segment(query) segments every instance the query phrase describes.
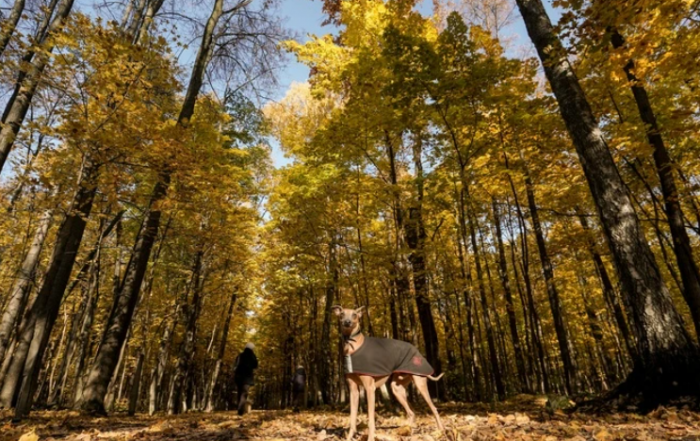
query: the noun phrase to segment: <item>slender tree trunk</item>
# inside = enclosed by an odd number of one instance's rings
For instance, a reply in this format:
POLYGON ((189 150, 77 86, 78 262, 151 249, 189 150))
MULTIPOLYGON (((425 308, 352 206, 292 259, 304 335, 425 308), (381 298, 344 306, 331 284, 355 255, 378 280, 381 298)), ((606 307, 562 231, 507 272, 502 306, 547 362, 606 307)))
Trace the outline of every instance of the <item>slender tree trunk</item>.
POLYGON ((331 370, 332 360, 332 346, 330 336, 331 331, 332 315, 331 309, 336 299, 336 292, 339 275, 337 256, 337 247, 335 233, 330 233, 334 235, 329 245, 328 269, 331 279, 327 282, 323 316, 323 321, 320 345, 321 347, 318 353, 317 364, 319 371, 319 380, 323 403, 327 405, 332 403, 332 397, 331 393, 332 383, 332 374, 331 370))
POLYGON ((529 34, 538 52, 551 87, 559 103, 559 108, 578 153, 608 240, 627 302, 630 306, 637 339, 637 360, 634 371, 626 385, 630 392, 642 392, 650 405, 676 395, 688 393, 700 394, 700 380, 696 374, 697 348, 683 324, 681 317, 675 307, 644 234, 627 189, 616 166, 594 115, 543 5, 541 0, 516 0, 529 34))
POLYGON ((364 294, 364 300, 366 307, 366 311, 363 315, 366 319, 368 327, 368 334, 373 337, 374 333, 371 317, 369 291, 367 279, 365 253, 362 238, 362 231, 360 225, 360 218, 361 214, 360 205, 360 195, 359 191, 361 182, 360 179, 360 171, 358 166, 358 193, 356 197, 356 215, 358 219, 356 228, 358 244, 358 250, 360 259, 361 283, 361 289, 364 294))
POLYGON ((171 344, 175 329, 177 325, 179 314, 179 306, 175 306, 175 318, 171 327, 164 325, 164 333, 160 343, 156 366, 152 374, 149 389, 149 415, 153 415, 158 410, 158 406, 162 392, 161 390, 171 344))
POLYGON ((0 322, 0 360, 4 359, 13 331, 16 328, 18 319, 22 316, 23 312, 28 300, 31 284, 33 283, 37 267, 40 261, 41 251, 51 224, 54 209, 52 208, 44 211, 38 223, 32 242, 19 271, 17 278, 10 292, 8 304, 6 306, 0 322))
MULTIPOLYGON (((84 380, 83 373, 89 352, 90 339, 90 335, 95 313, 99 299, 100 291, 100 261, 96 260, 96 265, 88 290, 90 294, 84 315, 81 324, 79 335, 76 344, 78 351, 78 363, 75 370, 75 382, 73 404, 79 401, 84 385, 84 380)), ((118 238, 120 227, 118 222, 117 227, 117 247, 119 242, 118 238)), ((117 263, 119 260, 119 254, 117 254, 117 263)))
POLYGON ((573 361, 571 344, 564 320, 560 297, 555 283, 554 276, 553 267, 547 250, 543 231, 539 217, 539 212, 536 204, 533 185, 527 170, 524 170, 527 196, 529 208, 538 249, 549 300, 563 364, 566 394, 570 394, 576 392, 576 375, 573 361))
MULTIPOLYGON (((115 301, 98 351, 90 371, 81 407, 85 410, 104 415, 104 399, 109 381, 115 368, 120 350, 124 343, 127 331, 131 322, 153 245, 160 226, 161 212, 159 205, 166 195, 171 179, 171 172, 166 168, 161 174, 152 193, 144 224, 138 234, 131 258, 127 266, 126 273, 115 301)), ((211 14, 206 24, 194 65, 190 81, 178 119, 177 126, 183 130, 187 127, 194 113, 196 100, 204 80, 204 74, 214 47, 214 31, 223 13, 223 0, 216 0, 211 14)), ((250 0, 239 1, 237 8, 246 7, 250 0)))
POLYGON ((3 55, 18 24, 24 10, 25 4, 25 0, 15 0, 15 1, 9 15, 0 25, 0 58, 3 55))
POLYGON ((174 388, 175 398, 175 405, 172 412, 176 414, 183 410, 180 405, 182 401, 183 393, 187 386, 186 382, 190 376, 192 368, 192 362, 196 349, 196 340, 197 324, 201 311, 203 291, 205 264, 203 261, 204 254, 201 250, 196 253, 191 284, 193 293, 191 304, 187 306, 185 334, 181 347, 175 374, 175 384, 174 388))
MULTIPOLYGON (((634 74, 635 66, 634 60, 629 60, 623 69, 631 85, 632 92, 641 118, 647 127, 647 135, 648 141, 654 148, 653 157, 661 186, 665 209, 673 242, 673 248, 681 277, 684 297, 689 306, 697 334, 700 338, 700 273, 694 258, 689 238, 684 223, 684 216, 679 198, 679 193, 673 173, 674 167, 657 123, 655 114, 646 90, 643 85, 634 74)), ((612 29, 611 41, 614 48, 619 49, 624 47, 626 41, 616 29, 612 29)))
MULTIPOLYGON (((13 146, 16 137, 21 127, 44 71, 50 60, 50 55, 55 47, 52 43, 43 51, 34 56, 34 49, 30 49, 28 56, 28 71, 21 75, 15 93, 8 103, 3 116, 3 125, 0 131, 0 170, 1 172, 13 146)), ((37 45, 44 45, 48 36, 59 30, 70 13, 73 6, 74 0, 63 0, 56 6, 56 12, 46 32, 38 41, 37 45)))
POLYGON ((213 400, 215 388, 223 361, 228 340, 229 331, 235 305, 237 300, 238 294, 237 290, 233 290, 229 304, 228 310, 222 331, 216 360, 213 372, 211 378, 206 399, 206 403, 205 412, 212 412, 214 408, 214 402, 213 400))
POLYGON ((128 414, 129 416, 133 416, 136 412, 140 391, 140 387, 143 367, 145 354, 142 349, 139 353, 137 363, 134 374, 133 373, 131 387, 129 395, 128 414))
POLYGON ((525 364, 519 337, 517 321, 508 273, 507 264, 503 242, 500 216, 497 202, 494 198, 492 201, 492 208, 496 233, 497 248, 498 248, 499 275, 503 286, 511 338, 514 350, 516 365, 521 386, 525 388, 525 390, 529 390, 529 386, 527 377, 525 364))

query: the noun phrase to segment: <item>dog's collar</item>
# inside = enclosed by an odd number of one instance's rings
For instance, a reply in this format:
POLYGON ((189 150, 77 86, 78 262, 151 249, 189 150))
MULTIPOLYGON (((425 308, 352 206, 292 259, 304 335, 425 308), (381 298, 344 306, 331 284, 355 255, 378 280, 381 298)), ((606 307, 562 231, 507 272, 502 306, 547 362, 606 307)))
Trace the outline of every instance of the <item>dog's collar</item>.
POLYGON ((358 328, 357 332, 354 333, 347 337, 343 335, 343 339, 347 342, 348 341, 355 341, 354 338, 355 337, 361 334, 362 332, 360 328, 358 328))

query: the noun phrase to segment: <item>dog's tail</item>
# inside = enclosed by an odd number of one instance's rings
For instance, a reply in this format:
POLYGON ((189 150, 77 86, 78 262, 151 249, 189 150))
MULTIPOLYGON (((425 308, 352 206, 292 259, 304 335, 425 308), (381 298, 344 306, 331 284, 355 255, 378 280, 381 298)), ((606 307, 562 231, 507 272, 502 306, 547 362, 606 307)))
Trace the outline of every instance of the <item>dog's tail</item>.
POLYGON ((438 381, 444 376, 444 372, 442 373, 436 377, 429 375, 426 377, 433 381, 438 381))

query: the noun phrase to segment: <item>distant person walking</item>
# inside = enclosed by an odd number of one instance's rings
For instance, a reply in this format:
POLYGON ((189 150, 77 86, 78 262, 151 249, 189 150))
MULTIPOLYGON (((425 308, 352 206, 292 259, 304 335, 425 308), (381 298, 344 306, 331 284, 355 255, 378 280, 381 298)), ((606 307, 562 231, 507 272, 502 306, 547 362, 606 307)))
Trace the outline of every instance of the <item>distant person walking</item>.
POLYGON ((299 412, 300 402, 303 398, 306 385, 306 374, 305 370, 303 366, 298 365, 296 371, 291 380, 292 391, 293 395, 293 412, 299 412))
POLYGON ((234 377, 238 393, 238 414, 241 415, 245 414, 248 395, 250 387, 254 384, 254 370, 258 368, 258 361, 254 351, 255 347, 254 344, 249 342, 241 353, 237 357, 235 362, 234 377))

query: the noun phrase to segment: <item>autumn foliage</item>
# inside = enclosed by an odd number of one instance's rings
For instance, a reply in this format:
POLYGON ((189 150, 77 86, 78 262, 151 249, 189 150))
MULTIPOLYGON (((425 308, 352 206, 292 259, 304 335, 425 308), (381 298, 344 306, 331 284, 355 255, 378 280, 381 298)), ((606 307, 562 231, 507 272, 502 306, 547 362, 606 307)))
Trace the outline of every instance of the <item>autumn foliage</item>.
MULTIPOLYGON (((660 404, 697 404, 700 388, 697 371, 700 318, 700 170, 697 61, 700 57, 697 4, 683 0, 555 0, 558 23, 552 24, 542 0, 493 1, 323 0, 329 34, 290 40, 272 1, 210 0, 199 9, 175 13, 161 0, 132 1, 91 9, 70 0, 15 2, 2 19, 0 46, 3 113, 0 139, 0 405, 20 420, 36 409, 145 413, 225 410, 235 408, 234 359, 245 343, 254 340, 260 364, 251 398, 255 409, 272 410, 292 406, 291 377, 299 364, 308 372, 305 406, 343 409, 347 402, 342 347, 331 305, 364 306, 363 333, 413 342, 443 377, 430 391, 451 416, 455 437, 495 428, 501 440, 509 430, 534 429, 544 436, 607 439, 608 429, 573 419, 577 428, 543 425, 511 407, 467 420, 462 402, 491 403, 559 396, 638 410, 652 410, 660 404), (266 98, 285 52, 311 71, 307 82, 292 84, 279 101, 266 98), (513 25, 522 19, 530 41, 512 39, 513 25), (273 166, 272 145, 287 157, 286 165, 273 166)), ((173 427, 195 424, 203 437, 242 435, 215 418, 200 425, 178 417, 173 427)), ((291 432, 322 426, 326 437, 341 436, 342 424, 311 414, 291 432)), ((698 425, 694 413, 669 411, 670 424, 698 425)), ((621 437, 639 420, 612 421, 621 437)), ((145 415, 138 420, 145 433, 158 422, 145 415)), ((33 428, 47 434, 51 426, 39 415, 33 428)), ((250 436, 277 437, 264 427, 253 429, 250 436)), ((653 425, 643 427, 651 437, 669 434, 653 425)), ((391 436, 410 436, 400 427, 391 436)))

